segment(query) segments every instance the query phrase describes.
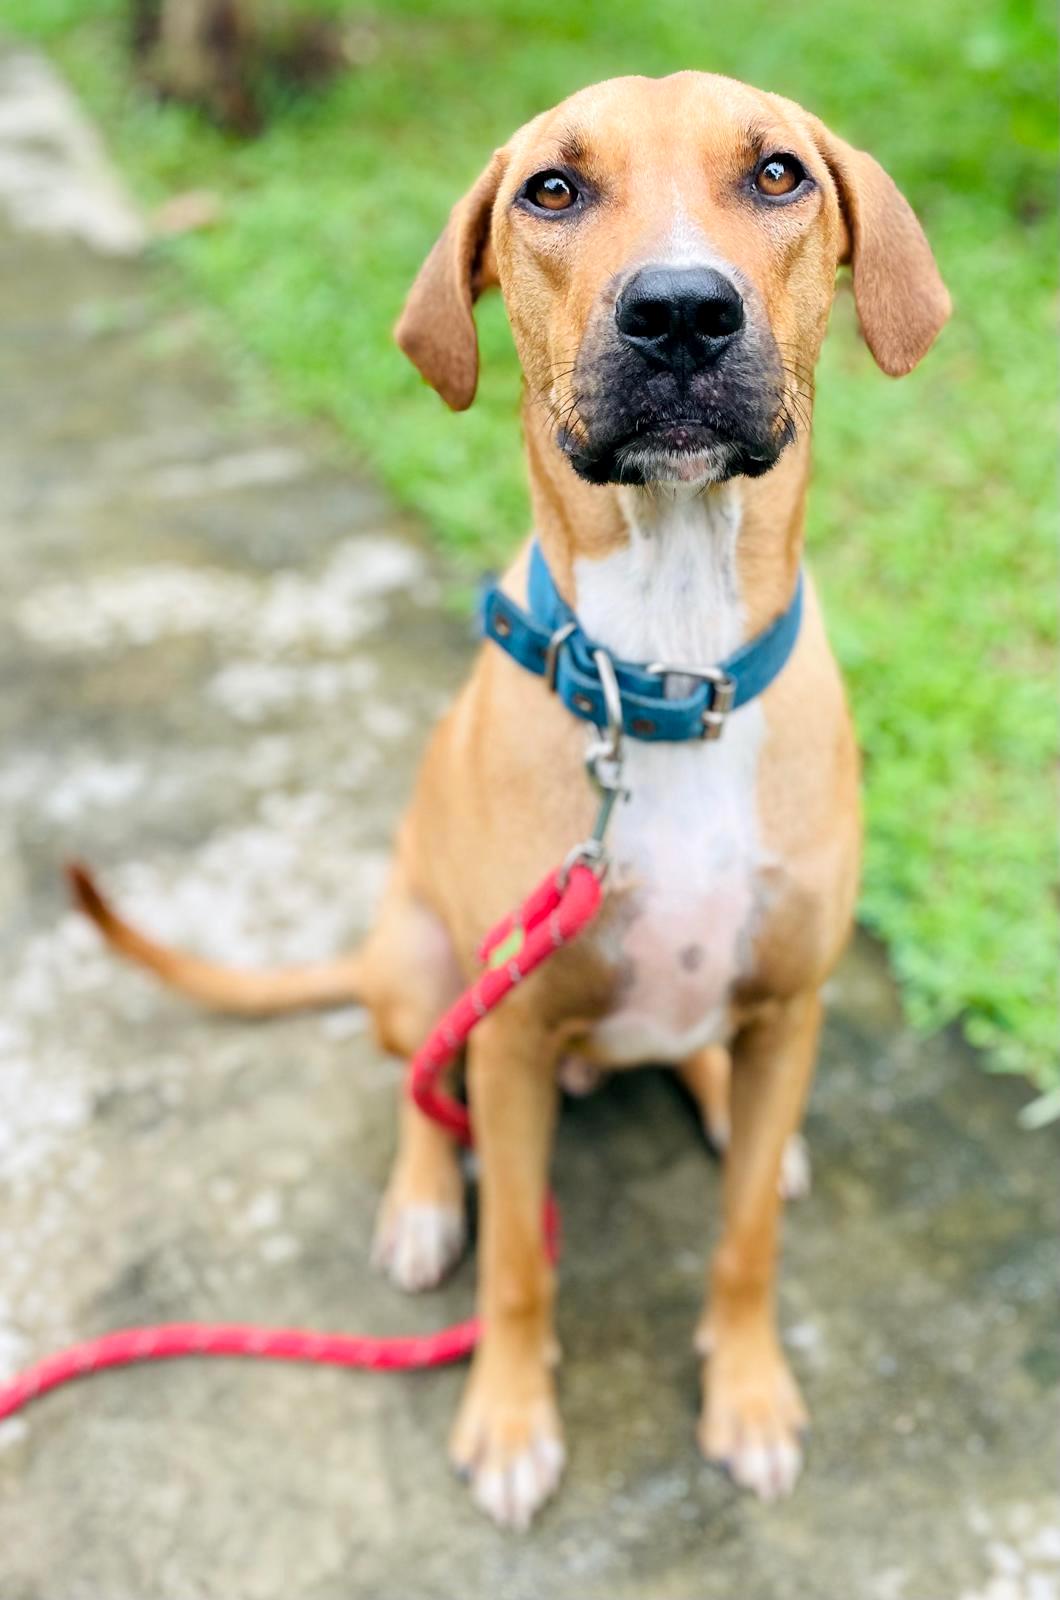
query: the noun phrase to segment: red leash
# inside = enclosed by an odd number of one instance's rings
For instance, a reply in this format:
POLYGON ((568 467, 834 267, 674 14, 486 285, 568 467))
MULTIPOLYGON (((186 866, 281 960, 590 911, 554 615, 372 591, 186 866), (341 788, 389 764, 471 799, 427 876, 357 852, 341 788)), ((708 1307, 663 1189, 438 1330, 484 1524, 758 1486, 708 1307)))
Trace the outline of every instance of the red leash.
MULTIPOLYGON (((479 1338, 479 1322, 473 1319, 424 1337, 376 1338, 232 1324, 176 1323, 118 1331, 74 1346, 45 1359, 0 1388, 0 1421, 21 1409, 33 1399, 76 1378, 101 1369, 180 1356, 237 1355, 377 1370, 403 1370, 438 1366, 467 1357, 479 1338)), ((441 1019, 408 1067, 408 1090, 421 1110, 469 1146, 472 1140, 468 1109, 437 1087, 441 1072, 457 1057, 475 1026, 527 975, 585 928, 599 910, 603 893, 600 875, 585 862, 602 857, 583 847, 571 866, 549 875, 516 913, 510 915, 485 938, 477 954, 487 968, 441 1019)), ((545 1233, 552 1258, 557 1253, 558 1219, 552 1196, 546 1204, 545 1233)))

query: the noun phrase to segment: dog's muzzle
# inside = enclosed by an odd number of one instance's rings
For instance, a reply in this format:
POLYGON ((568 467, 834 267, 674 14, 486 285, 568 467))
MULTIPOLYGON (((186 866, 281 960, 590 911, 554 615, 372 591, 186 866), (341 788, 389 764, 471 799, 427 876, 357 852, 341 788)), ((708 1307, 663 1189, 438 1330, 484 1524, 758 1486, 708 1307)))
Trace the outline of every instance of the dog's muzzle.
POLYGON ((784 397, 784 371, 777 347, 763 316, 751 309, 736 282, 713 267, 646 266, 633 273, 594 319, 575 368, 572 396, 576 401, 557 437, 575 472, 592 483, 717 482, 739 474, 758 476, 773 466, 795 431, 784 397))

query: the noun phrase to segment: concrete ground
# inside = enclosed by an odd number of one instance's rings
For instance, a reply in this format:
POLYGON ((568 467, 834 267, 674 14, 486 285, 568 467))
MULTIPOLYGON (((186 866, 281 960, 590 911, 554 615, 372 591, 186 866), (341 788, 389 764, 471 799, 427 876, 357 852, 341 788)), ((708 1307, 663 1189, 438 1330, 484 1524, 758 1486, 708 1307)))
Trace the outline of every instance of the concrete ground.
MULTIPOLYGON (((393 1140, 394 1065, 378 1057, 353 1010, 256 1026, 205 1018, 109 958, 64 903, 59 864, 74 851, 92 858, 128 909, 160 934, 238 962, 320 955, 352 942, 368 922, 392 831, 425 730, 468 661, 467 630, 442 615, 432 560, 322 431, 274 424, 241 406, 218 351, 147 261, 112 253, 135 245, 136 226, 36 62, 0 56, 0 362, 0 1374, 73 1339, 129 1323, 190 1317, 385 1331, 427 1329, 468 1311, 471 1266, 439 1294, 406 1300, 370 1272, 366 1247, 393 1140)), ((814 1194, 788 1214, 781 1322, 816 1423, 805 1477, 791 1502, 769 1509, 743 1497, 695 1455, 696 1367, 689 1347, 719 1183, 687 1107, 664 1075, 631 1074, 565 1113, 555 1170, 567 1233, 559 1312, 570 1464, 564 1492, 527 1537, 501 1535, 479 1517, 445 1467, 443 1445, 462 1375, 375 1376, 237 1362, 185 1362, 99 1376, 47 1398, 0 1428, 0 1600, 541 1600, 1058 1600, 1060 1533, 1055 1491, 1057 1137, 1018 1131, 1019 1085, 990 1079, 952 1038, 918 1041, 902 1025, 881 954, 860 940, 837 978, 810 1124, 814 1194)))

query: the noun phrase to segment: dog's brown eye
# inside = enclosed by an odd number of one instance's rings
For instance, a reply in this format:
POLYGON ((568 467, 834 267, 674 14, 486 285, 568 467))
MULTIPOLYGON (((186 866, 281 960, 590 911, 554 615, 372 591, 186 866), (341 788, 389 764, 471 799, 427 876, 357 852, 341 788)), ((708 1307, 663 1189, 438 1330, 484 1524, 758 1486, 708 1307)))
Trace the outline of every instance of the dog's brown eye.
POLYGON ((776 154, 768 157, 758 165, 754 179, 754 186, 759 193, 768 198, 781 198, 791 195, 806 179, 806 173, 800 162, 793 156, 785 154, 776 154))
POLYGON ((556 171, 546 171, 531 178, 524 187, 524 195, 532 204, 540 209, 555 212, 569 209, 578 197, 576 188, 564 175, 556 171))

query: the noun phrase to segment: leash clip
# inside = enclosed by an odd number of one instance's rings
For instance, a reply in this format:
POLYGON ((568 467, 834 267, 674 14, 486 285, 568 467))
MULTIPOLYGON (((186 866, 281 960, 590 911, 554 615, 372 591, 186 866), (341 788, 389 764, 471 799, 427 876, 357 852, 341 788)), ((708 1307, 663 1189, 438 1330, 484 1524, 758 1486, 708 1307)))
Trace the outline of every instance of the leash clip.
POLYGON ((565 860, 560 872, 560 885, 564 887, 574 864, 587 865, 602 880, 606 874, 609 863, 605 842, 616 803, 620 799, 628 799, 629 793, 623 783, 623 744, 624 734, 621 696, 613 664, 606 650, 598 649, 593 652, 593 659, 599 673, 607 718, 607 728, 598 730, 598 736, 586 749, 585 764, 590 781, 601 799, 591 835, 573 848, 565 860))

